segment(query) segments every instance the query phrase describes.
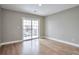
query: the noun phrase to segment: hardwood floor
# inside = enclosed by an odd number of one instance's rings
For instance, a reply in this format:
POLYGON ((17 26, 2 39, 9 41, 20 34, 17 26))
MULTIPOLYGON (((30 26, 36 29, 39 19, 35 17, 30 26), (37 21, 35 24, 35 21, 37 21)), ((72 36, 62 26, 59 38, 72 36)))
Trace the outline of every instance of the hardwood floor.
POLYGON ((34 40, 26 41, 18 43, 7 45, 3 45, 5 46, 0 47, 0 55, 78 55, 79 53, 79 48, 75 47, 65 44, 54 41, 45 39, 39 39, 41 40, 36 39, 34 40))

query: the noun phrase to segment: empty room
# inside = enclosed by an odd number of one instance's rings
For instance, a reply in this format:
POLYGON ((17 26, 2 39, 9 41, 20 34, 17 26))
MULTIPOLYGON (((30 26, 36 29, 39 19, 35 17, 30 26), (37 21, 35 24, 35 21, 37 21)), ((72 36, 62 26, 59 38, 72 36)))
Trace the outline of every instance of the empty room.
POLYGON ((77 4, 0 4, 0 55, 79 55, 79 5, 77 4))

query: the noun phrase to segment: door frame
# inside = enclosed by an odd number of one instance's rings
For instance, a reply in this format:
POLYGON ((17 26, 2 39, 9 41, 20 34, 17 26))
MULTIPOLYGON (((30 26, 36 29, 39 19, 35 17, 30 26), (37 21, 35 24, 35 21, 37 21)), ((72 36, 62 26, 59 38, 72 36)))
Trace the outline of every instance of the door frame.
MULTIPOLYGON (((26 20, 28 19, 31 20, 31 24, 32 24, 32 20, 38 20, 38 40, 40 37, 40 19, 32 19, 31 17, 31 19, 24 17, 22 17, 22 32, 21 30, 22 34, 22 40, 24 41, 26 40, 23 40, 24 37, 23 33, 24 35, 23 30, 23 19, 27 19, 26 20)), ((31 28, 31 34, 32 32, 32 30, 31 28)), ((32 34, 31 35, 31 39, 32 38, 32 34)), ((30 39, 28 39, 28 40, 32 40, 30 39)), ((32 28, 32 25, 31 26, 32 28)))

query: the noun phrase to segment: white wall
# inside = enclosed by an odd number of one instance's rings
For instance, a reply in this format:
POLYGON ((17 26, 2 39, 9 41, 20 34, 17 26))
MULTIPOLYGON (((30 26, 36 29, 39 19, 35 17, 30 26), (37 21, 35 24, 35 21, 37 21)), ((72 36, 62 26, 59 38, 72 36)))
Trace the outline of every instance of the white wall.
MULTIPOLYGON (((35 18, 36 19, 40 19, 40 23, 41 22, 43 21, 43 17, 38 16, 30 14, 19 12, 8 10, 3 9, 2 12, 3 10, 3 22, 2 20, 3 24, 3 42, 7 42, 11 41, 22 40, 22 17, 25 17, 30 19, 35 18)), ((41 32, 40 30, 40 36, 42 36, 44 31, 43 30, 43 24, 40 28, 41 32)))
POLYGON ((1 7, 0 10, 0 44, 1 42, 1 37, 2 39, 1 32, 2 32, 1 29, 1 7))
POLYGON ((42 38, 43 40, 45 33, 45 17, 43 17, 43 18, 40 22, 40 38, 42 38))
POLYGON ((73 43, 79 44, 79 7, 74 7, 76 8, 73 8, 60 12, 53 15, 48 16, 46 17, 45 28, 46 29, 45 32, 45 36, 53 38, 56 38, 60 40, 67 41, 73 43))

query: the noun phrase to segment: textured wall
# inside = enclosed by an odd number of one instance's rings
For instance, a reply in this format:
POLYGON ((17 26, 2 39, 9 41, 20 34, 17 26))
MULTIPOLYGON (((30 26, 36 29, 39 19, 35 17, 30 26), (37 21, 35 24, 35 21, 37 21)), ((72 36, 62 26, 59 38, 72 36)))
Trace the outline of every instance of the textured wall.
MULTIPOLYGON (((8 10, 3 9, 3 42, 7 42, 11 41, 22 40, 22 18, 24 17, 28 19, 36 19, 40 20, 41 23, 43 21, 43 17, 38 16, 30 14, 19 12, 8 10)), ((40 30, 40 36, 43 35, 42 31, 43 33, 42 29, 43 31, 42 27, 43 29, 43 24, 40 28, 41 32, 40 30)))
POLYGON ((66 41, 74 43, 79 44, 79 7, 78 6, 73 8, 57 13, 53 15, 48 16, 46 17, 45 26, 45 30, 46 28, 45 32, 45 36, 59 39, 60 40, 66 41))
POLYGON ((0 44, 2 41, 2 16, 1 7, 0 10, 0 44))
POLYGON ((0 43, 1 41, 1 8, 0 10, 0 43))

